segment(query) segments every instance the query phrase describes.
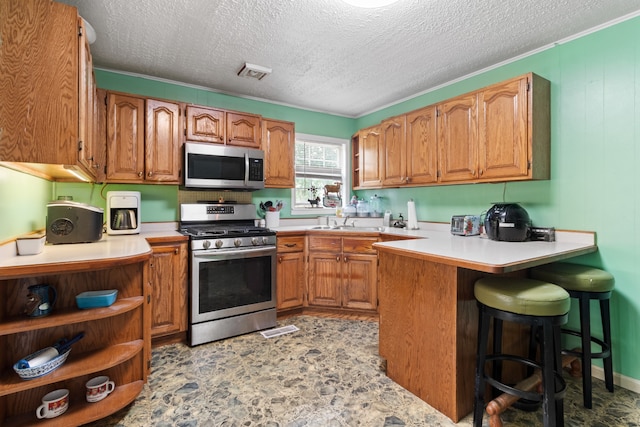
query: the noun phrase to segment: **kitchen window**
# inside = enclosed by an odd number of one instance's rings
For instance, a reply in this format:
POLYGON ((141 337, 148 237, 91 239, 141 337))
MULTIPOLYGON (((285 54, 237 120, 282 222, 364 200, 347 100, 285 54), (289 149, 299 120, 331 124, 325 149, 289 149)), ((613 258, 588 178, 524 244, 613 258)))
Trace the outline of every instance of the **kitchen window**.
POLYGON ((335 206, 342 206, 350 188, 347 170, 347 148, 349 140, 321 136, 301 134, 297 133, 295 147, 295 187, 292 191, 292 215, 326 215, 335 213, 335 206), (339 183, 340 191, 325 193, 325 185, 333 186, 333 191, 339 183))

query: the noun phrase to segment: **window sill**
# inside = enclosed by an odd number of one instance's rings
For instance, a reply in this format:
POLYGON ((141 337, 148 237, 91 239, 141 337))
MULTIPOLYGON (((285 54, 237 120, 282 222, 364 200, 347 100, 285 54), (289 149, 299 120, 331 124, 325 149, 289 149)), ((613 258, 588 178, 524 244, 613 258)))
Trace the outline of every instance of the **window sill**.
POLYGON ((296 216, 309 216, 330 215, 335 215, 336 208, 321 208, 317 207, 301 208, 291 208, 291 215, 296 216))

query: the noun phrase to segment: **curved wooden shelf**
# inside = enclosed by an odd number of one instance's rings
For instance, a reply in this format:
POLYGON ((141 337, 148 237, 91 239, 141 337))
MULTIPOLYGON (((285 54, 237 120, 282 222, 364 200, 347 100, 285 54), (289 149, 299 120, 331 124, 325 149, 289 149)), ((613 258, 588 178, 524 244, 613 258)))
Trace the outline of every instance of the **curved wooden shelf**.
POLYGON ((116 300, 111 306, 107 307, 88 309, 83 309, 73 308, 56 311, 48 316, 39 318, 29 318, 24 316, 16 317, 11 320, 4 322, 0 325, 0 336, 26 332, 40 329, 60 326, 91 321, 107 318, 119 315, 135 309, 144 303, 144 296, 135 296, 137 297, 124 298, 116 300))
POLYGON ((56 418, 50 419, 37 419, 35 413, 25 414, 6 420, 4 425, 11 427, 35 426, 52 427, 56 426, 65 427, 76 425, 81 425, 98 420, 114 413, 133 402, 142 390, 144 385, 144 381, 140 380, 134 382, 118 386, 114 390, 108 397, 99 402, 93 403, 71 399, 69 409, 62 415, 56 418))
POLYGON ((149 260, 152 253, 150 249, 148 251, 141 253, 117 257, 76 261, 55 262, 40 264, 29 264, 13 266, 0 267, 0 279, 4 280, 25 277, 43 276, 53 274, 67 274, 84 272, 114 268, 118 268, 124 266, 143 262, 149 260))
POLYGON ((27 390, 104 370, 120 364, 130 359, 143 350, 144 341, 140 339, 129 342, 117 344, 112 346, 95 351, 80 354, 75 356, 71 353, 67 362, 57 369, 52 372, 41 377, 30 380, 24 380, 17 375, 13 370, 7 370, 0 379, 0 396, 3 396, 27 390))

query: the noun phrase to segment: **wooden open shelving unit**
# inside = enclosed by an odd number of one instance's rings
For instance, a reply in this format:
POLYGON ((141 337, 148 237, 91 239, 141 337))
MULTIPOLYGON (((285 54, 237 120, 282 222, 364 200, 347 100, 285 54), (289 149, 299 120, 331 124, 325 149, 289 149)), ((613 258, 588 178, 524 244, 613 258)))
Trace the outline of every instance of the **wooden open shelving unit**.
POLYGON ((0 390, 0 426, 77 426, 101 419, 125 407, 139 395, 146 381, 150 364, 150 315, 149 253, 121 259, 110 258, 83 263, 67 263, 36 265, 31 268, 0 267, 0 390), (24 356, 51 345, 61 338, 70 338, 83 331, 85 336, 74 345, 66 362, 54 371, 35 379, 23 380, 13 369, 14 363, 24 356), (57 290, 57 300, 51 315, 39 318, 30 318, 22 313, 28 286, 45 282, 57 290), (51 419, 37 419, 35 411, 46 393, 61 388, 70 389, 70 408, 61 416, 51 419), (83 291, 118 289, 117 301, 109 307, 80 310, 76 307, 75 296, 83 291), (85 399, 85 382, 98 375, 106 375, 117 384, 114 392, 100 402, 87 403, 85 399))

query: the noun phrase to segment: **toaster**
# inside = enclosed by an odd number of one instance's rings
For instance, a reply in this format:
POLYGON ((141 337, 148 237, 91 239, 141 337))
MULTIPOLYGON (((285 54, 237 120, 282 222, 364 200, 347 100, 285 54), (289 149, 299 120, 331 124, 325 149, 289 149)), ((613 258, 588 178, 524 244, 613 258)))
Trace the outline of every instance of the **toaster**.
POLYGON ((472 215, 453 215, 451 221, 451 234, 456 235, 468 236, 479 235, 480 233, 480 216, 472 215))
POLYGON ((88 243, 97 241, 102 238, 104 209, 77 202, 69 201, 55 201, 47 204, 46 235, 47 242, 54 244, 77 243, 88 243))

